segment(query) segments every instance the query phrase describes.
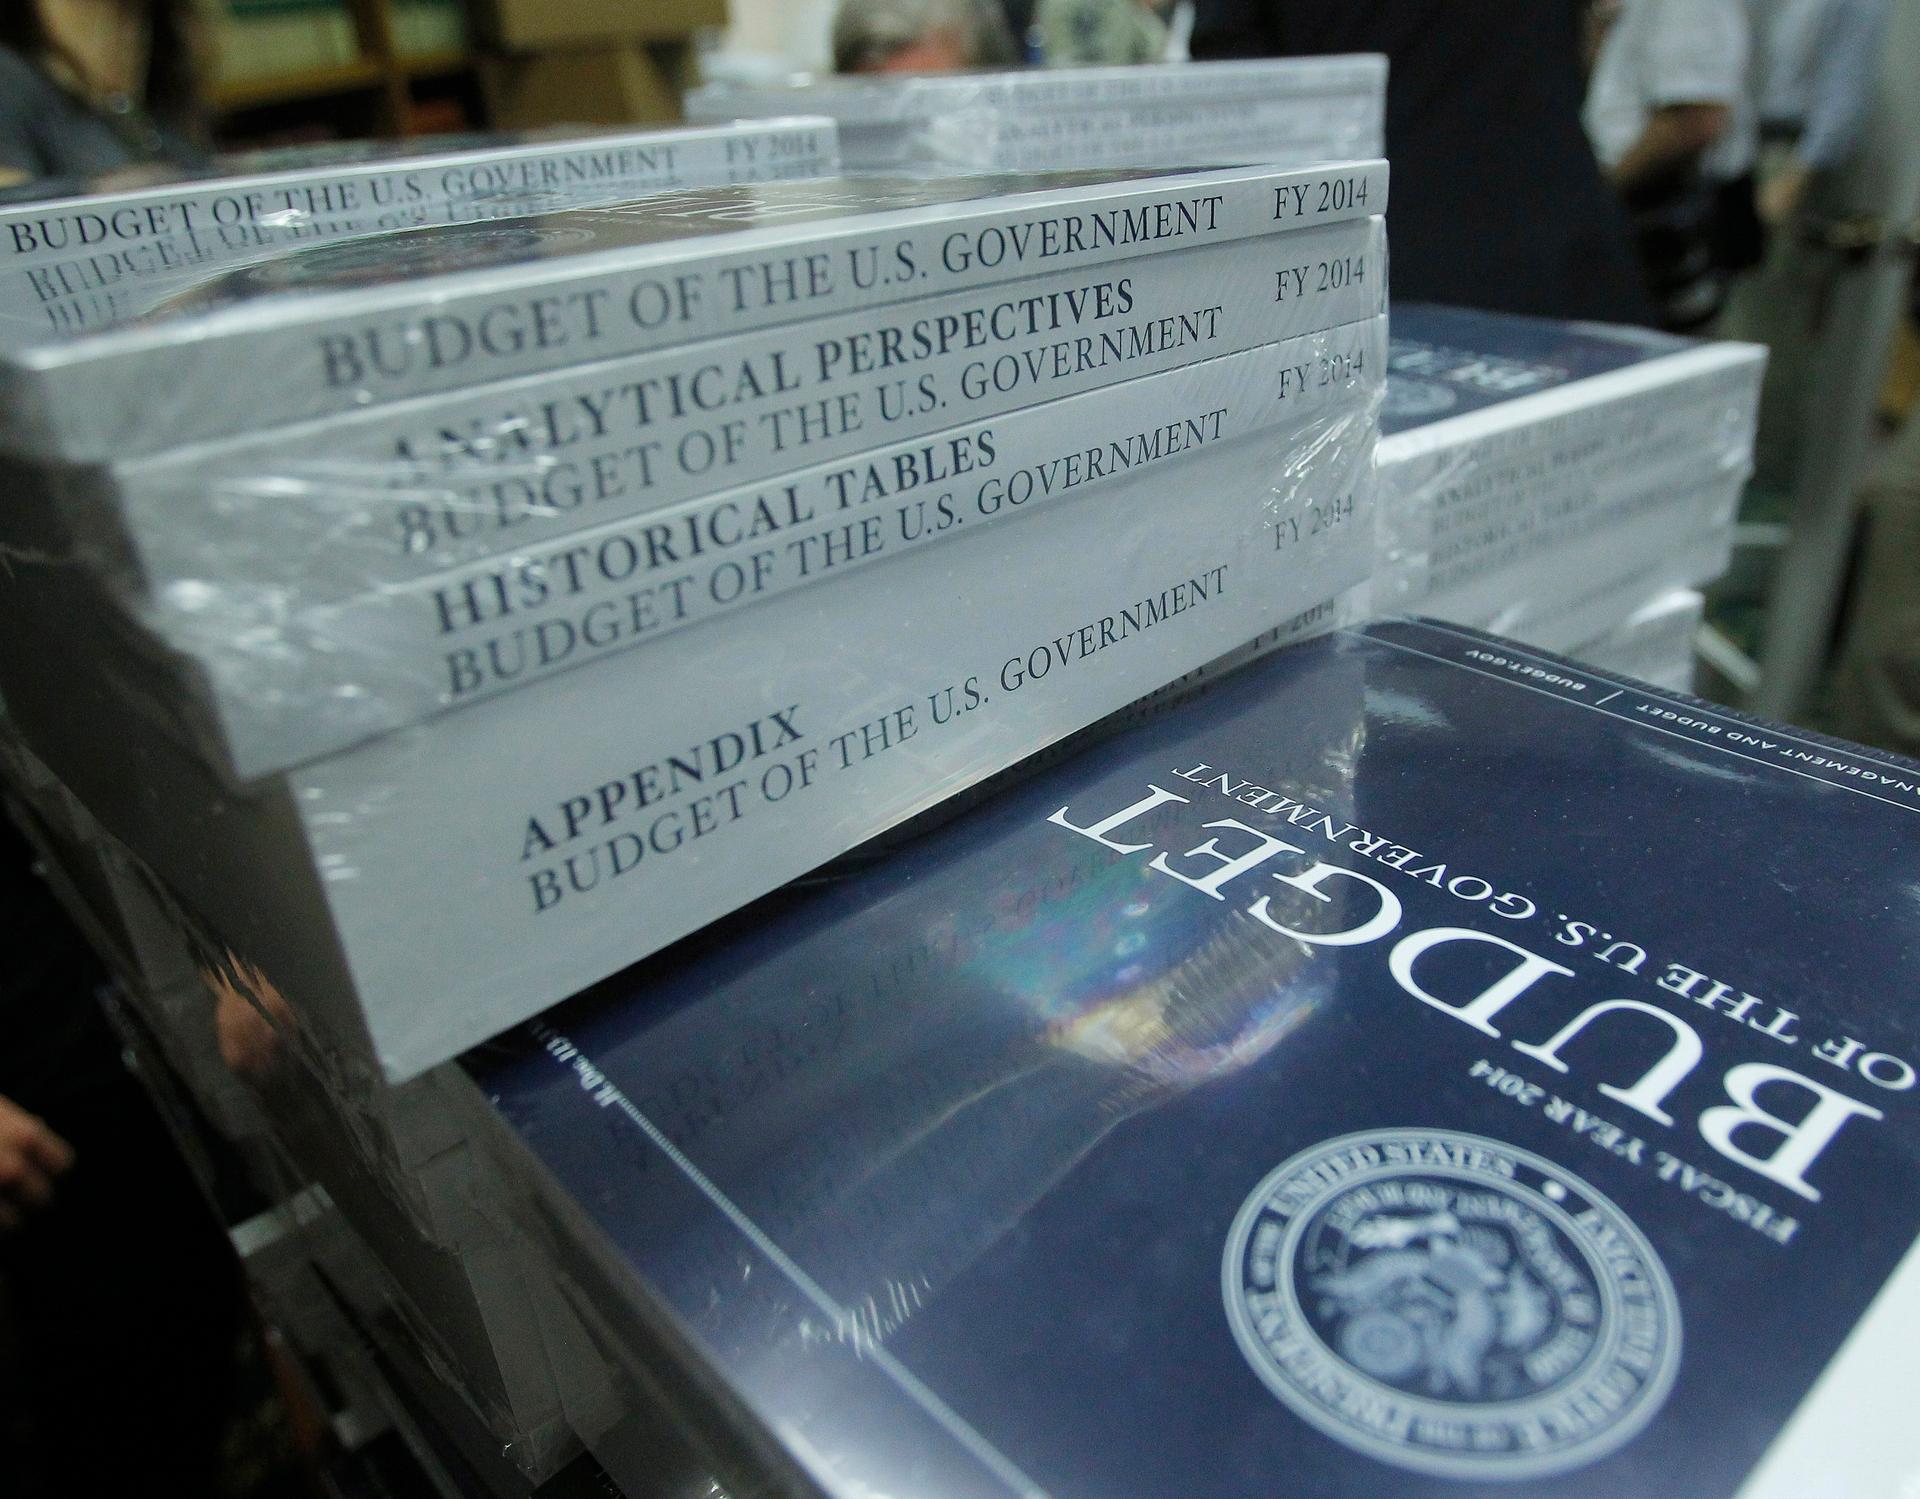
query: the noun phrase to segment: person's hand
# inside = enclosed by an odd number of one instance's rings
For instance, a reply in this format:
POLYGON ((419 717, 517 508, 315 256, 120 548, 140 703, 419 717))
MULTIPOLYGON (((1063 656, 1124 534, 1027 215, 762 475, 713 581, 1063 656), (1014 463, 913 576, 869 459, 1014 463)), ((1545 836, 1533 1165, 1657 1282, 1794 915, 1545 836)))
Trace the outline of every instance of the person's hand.
POLYGON ((1789 222, 1796 214, 1808 183, 1809 174, 1806 168, 1797 164, 1790 164, 1762 182, 1756 194, 1756 209, 1763 223, 1772 228, 1777 228, 1789 222))
POLYGON ((202 964, 199 974, 214 998, 214 1026, 222 1062, 241 1080, 253 1083, 263 1082, 276 1070, 283 1048, 280 1028, 291 1023, 293 1014, 286 1000, 263 972, 229 949, 222 952, 217 960, 202 964))
POLYGON ((0 1234, 17 1228, 29 1212, 44 1205, 52 1196, 55 1180, 73 1164, 73 1149, 43 1121, 0 1094, 0 1234))

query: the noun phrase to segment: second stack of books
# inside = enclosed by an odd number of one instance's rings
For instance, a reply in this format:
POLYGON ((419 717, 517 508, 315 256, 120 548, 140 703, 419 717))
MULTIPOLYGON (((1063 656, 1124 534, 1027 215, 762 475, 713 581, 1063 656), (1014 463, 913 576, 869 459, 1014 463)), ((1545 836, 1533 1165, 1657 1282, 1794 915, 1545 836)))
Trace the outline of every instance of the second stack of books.
POLYGON ((1699 343, 1637 329, 1415 305, 1395 306, 1389 394, 1382 422, 1380 557, 1371 591, 1377 613, 1423 613, 1684 688, 1701 586, 1722 574, 1730 558, 1737 501, 1751 468, 1763 348, 1731 342, 1699 343))
POLYGON ((1038 170, 1096 166, 1172 168, 1253 163, 1296 164, 1376 156, 1383 153, 1387 59, 1375 54, 1201 63, 922 75, 867 75, 806 81, 782 87, 711 84, 688 95, 688 118, 712 123, 802 114, 831 116, 838 124, 845 163, 855 170, 1038 170))

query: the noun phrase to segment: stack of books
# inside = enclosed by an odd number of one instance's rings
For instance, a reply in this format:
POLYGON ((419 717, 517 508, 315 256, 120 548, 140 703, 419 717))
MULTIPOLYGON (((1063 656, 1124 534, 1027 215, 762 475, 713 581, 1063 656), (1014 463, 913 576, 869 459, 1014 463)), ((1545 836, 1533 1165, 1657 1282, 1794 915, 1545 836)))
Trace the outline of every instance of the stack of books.
POLYGON ((291 151, 244 158, 175 180, 142 180, 138 186, 77 182, 50 196, 38 182, 33 199, 0 207, 0 343, 22 345, 134 319, 219 269, 281 255, 291 248, 404 229, 511 218, 561 207, 614 202, 683 188, 810 178, 834 173, 840 164, 833 122, 817 117, 758 120, 750 125, 519 140, 507 137, 456 138, 429 152, 360 146, 345 160, 340 151, 291 151))
POLYGON ((838 122, 847 166, 863 170, 1038 170, 1104 166, 1173 167, 1259 163, 1303 163, 1379 155, 1383 149, 1387 60, 1372 54, 1251 61, 904 76, 835 77, 779 87, 714 83, 688 94, 688 118, 709 123, 792 114, 824 114, 838 122))
POLYGON ((329 1388, 356 1383, 339 1372, 376 1347, 379 1364, 418 1366, 449 1393, 449 1419, 482 1434, 477 1446, 509 1452, 513 1470, 532 1482, 546 1479, 578 1451, 581 1431, 608 1425, 625 1411, 613 1394, 614 1370, 559 1301, 552 1270, 535 1244, 506 1221, 504 1205, 433 1080, 377 1089, 319 1065, 278 1028, 288 1017, 225 954, 196 947, 162 881, 109 833, 0 718, 0 751, 9 813, 38 854, 38 865, 115 980, 108 1009, 128 1053, 207 1194, 236 1230, 235 1241, 260 1286, 329 1388), (275 1204, 280 1250, 251 1263, 253 1231, 239 1221, 260 1203, 275 1204), (307 1339, 302 1334, 327 1312, 352 1319, 353 1334, 307 1339))
MULTIPOLYGON (((1744 1496, 1891 1493, 1913 1465, 1907 1418, 1920 1307, 1920 1121, 1913 1102, 1920 1024, 1886 984, 1915 961, 1920 767, 1763 724, 1455 627, 1400 622, 1320 638, 1239 669, 1150 723, 1092 746, 864 869, 785 895, 563 1007, 465 1061, 476 1105, 494 1111, 502 1174, 523 1183, 565 1284, 652 1386, 676 1392, 722 1492, 1054 1494, 1230 1499, 1283 1485, 1310 1495, 1744 1496)), ((637 1487, 645 1468, 609 1446, 602 1461, 637 1487)))
POLYGON ((20 814, 123 980, 164 1060, 290 1183, 316 1183, 377 1269, 355 1316, 398 1326, 530 1477, 550 1473, 582 1433, 632 1430, 616 1357, 509 1214, 439 1063, 1117 710, 1365 577, 1372 563, 1372 452, 1386 376, 1384 164, 923 181, 837 179, 683 190, 623 204, 287 245, 182 284, 143 283, 139 318, 7 349, 4 441, 16 497, 0 524, 11 568, 0 598, 4 760, 20 814))
POLYGON ((20 737, 170 888, 215 946, 265 974, 327 1050, 390 1080, 410 1077, 1166 683, 1368 573, 1374 419, 1384 378, 1384 165, 1151 176, 837 181, 727 189, 324 245, 213 277, 135 324, 10 353, 7 443, 18 463, 0 683, 20 737))
POLYGON ((1737 501, 1751 469, 1764 349, 1732 342, 1699 343, 1636 329, 1401 304, 1393 309, 1389 396, 1382 422, 1380 552, 1371 605, 1380 614, 1419 613, 1497 632, 1523 642, 1687 687, 1699 586, 1721 575, 1729 561, 1737 501))
MULTIPOLYGON (((236 1202, 234 1160, 244 1166, 245 1196, 322 1201, 327 1245, 356 1244, 354 1263, 332 1257, 326 1282, 350 1299, 357 1325, 381 1336, 380 1361, 420 1363, 458 1393, 467 1424, 525 1476, 543 1476, 578 1445, 558 1380, 542 1372, 564 1349, 573 1390, 595 1387, 595 1362, 581 1354, 543 1299, 550 1277, 527 1266, 523 1242, 476 1209, 459 1151, 422 1097, 354 1097, 286 1059, 272 1025, 185 936, 169 891, 20 740, 13 722, 0 715, 0 745, 10 812, 28 835, 50 882, 118 980, 110 1012, 162 1111, 223 1212, 236 1202), (214 1153, 201 1148, 209 1124, 223 1143, 214 1153)), ((479 225, 551 209, 717 185, 804 180, 838 169, 832 122, 813 118, 726 127, 519 140, 496 136, 449 139, 407 149, 292 150, 238 159, 189 178, 78 184, 0 209, 0 343, 21 352, 54 340, 82 349, 120 323, 167 319, 209 279, 324 244, 343 257, 397 230, 433 225, 479 225)), ((67 522, 47 496, 71 466, 24 457, 30 445, 8 455, 14 518, 7 557, 24 572, 73 564, 67 522)), ((169 380, 125 392, 126 407, 155 406, 157 436, 124 442, 107 418, 101 452, 165 444, 169 380)), ((227 403, 243 422, 256 393, 209 382, 199 398, 227 403)), ((31 425, 19 386, 8 413, 31 425)), ((136 664, 126 673, 141 691, 153 684, 136 664)))
MULTIPOLYGON (((1906 822, 1920 813, 1920 768, 1746 720, 1629 678, 1683 686, 1702 583, 1722 567, 1750 451, 1760 352, 1612 329, 1403 307, 1386 336, 1385 164, 817 178, 825 124, 709 130, 709 181, 603 207, 539 196, 532 156, 403 224, 208 187, 0 221, 0 238, 38 233, 1 346, 1 766, 13 812, 130 997, 129 1045, 154 1051, 284 1204, 244 1234, 302 1337, 370 1342, 345 1385, 408 1369, 524 1483, 548 1479, 584 1444, 631 1493, 694 1492, 1214 1495, 1290 1482, 1312 1493, 1805 1494, 1841 1413, 1912 1383, 1884 1361, 1915 1326, 1912 1197, 1920 1137, 1907 1113, 1920 1037, 1879 995, 1913 956, 1906 822), (86 315, 48 317, 48 267, 92 264, 101 234, 150 244, 86 315), (1519 638, 1441 624, 1354 625, 1367 612, 1424 611, 1519 638), (245 231, 202 256, 190 236, 226 217, 245 231)), ((1851 1443, 1849 1489, 1884 1483, 1888 1453, 1851 1443)), ((353 181, 424 182, 419 163, 369 161, 353 181)))

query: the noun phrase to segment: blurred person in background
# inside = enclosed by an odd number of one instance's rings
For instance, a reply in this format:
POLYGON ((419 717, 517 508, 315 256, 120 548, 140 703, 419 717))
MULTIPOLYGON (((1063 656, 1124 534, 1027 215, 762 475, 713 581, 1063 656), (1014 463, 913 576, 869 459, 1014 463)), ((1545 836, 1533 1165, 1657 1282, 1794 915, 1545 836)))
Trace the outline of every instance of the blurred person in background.
MULTIPOLYGON (((1737 283, 1717 332, 1768 345, 1771 355, 1764 382, 1756 455, 1755 487, 1775 495, 1790 491, 1802 446, 1802 407, 1814 373, 1814 354, 1844 259, 1807 236, 1803 212, 1858 154, 1873 104, 1891 19, 1890 0, 1749 0, 1757 69, 1755 85, 1760 135, 1756 208, 1769 240, 1761 267, 1737 283)), ((1913 348, 1911 327, 1902 330, 1900 348, 1913 348)))
POLYGON ((1858 146, 1872 99, 1890 17, 1890 0, 1751 0, 1755 44, 1760 73, 1757 97, 1764 160, 1758 202, 1762 221, 1773 227, 1793 219, 1811 181, 1846 164, 1858 146))
POLYGON ((846 74, 909 73, 943 73, 979 68, 1017 67, 1022 58, 1004 12, 994 0, 841 0, 832 23, 831 42, 834 72, 846 74))
POLYGON ((1632 216, 1643 274, 1664 326, 1675 331, 1700 330, 1721 312, 1733 274, 1760 263, 1764 241, 1754 199, 1758 117, 1752 90, 1756 69, 1747 0, 1620 0, 1604 23, 1583 115, 1597 155, 1632 216))
POLYGON ((1580 122, 1585 7, 1580 0, 1197 0, 1191 55, 1204 59, 1381 52, 1389 58, 1385 143, 1392 170, 1390 217, 1395 298, 1558 317, 1645 323, 1652 313, 1641 289, 1623 212, 1604 182, 1580 122))
POLYGON ((1038 0, 1034 24, 1038 60, 1047 66, 1132 65, 1186 60, 1194 17, 1193 0, 1038 0))
POLYGON ((142 163, 193 164, 205 159, 197 88, 200 33, 189 4, 162 0, 5 0, 0 5, 0 185, 36 179, 90 178, 142 163))

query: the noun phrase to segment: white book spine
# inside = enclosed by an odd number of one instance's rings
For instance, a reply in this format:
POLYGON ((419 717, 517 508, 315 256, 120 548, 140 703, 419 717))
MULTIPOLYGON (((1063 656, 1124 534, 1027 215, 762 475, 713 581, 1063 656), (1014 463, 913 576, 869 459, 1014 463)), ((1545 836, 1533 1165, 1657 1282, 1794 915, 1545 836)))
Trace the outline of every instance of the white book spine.
MULTIPOLYGON (((1381 378, 1386 319, 1375 318, 971 423, 752 487, 699 497, 675 509, 571 534, 554 542, 285 618, 238 621, 213 610, 169 634, 204 682, 212 724, 200 730, 240 780, 249 780, 627 649, 679 650, 679 630, 750 608, 775 629, 782 594, 815 584, 888 596, 895 559, 986 526, 1017 527, 1048 506, 1152 471, 1177 485, 1182 466, 1202 450, 1252 441, 1289 463, 1381 378)), ((1277 490, 1267 519, 1275 528, 1302 524, 1299 511, 1277 490)), ((1098 510, 1082 506, 1082 522, 1097 527, 1098 510)))
MULTIPOLYGON (((809 218, 807 236, 766 224, 750 200, 740 211, 759 225, 712 249, 670 238, 628 250, 576 254, 580 226, 529 217, 489 227, 491 258, 509 241, 517 263, 445 276, 430 298, 408 280, 404 256, 418 252, 422 277, 445 273, 448 243, 430 234, 363 246, 379 285, 320 296, 254 297, 179 325, 125 326, 80 341, 15 352, 7 373, 5 441, 23 456, 101 463, 245 430, 258 430, 420 395, 933 295, 1377 214, 1387 201, 1383 161, 1299 168, 1192 174, 860 214, 875 192, 855 179, 782 186, 782 208, 812 213, 845 205, 850 217, 809 218)), ((683 205, 658 196, 638 210, 650 224, 668 225, 683 205)), ((685 213, 710 223, 716 210, 710 196, 686 202, 685 213)), ((276 287, 299 269, 277 272, 276 287)))
POLYGON ((372 589, 398 585, 480 559, 542 546, 580 531, 993 415, 1369 317, 1386 308, 1386 237, 1380 220, 1370 220, 1150 256, 1119 266, 1074 270, 484 387, 126 465, 73 484, 72 529, 83 560, 110 575, 127 574, 127 590, 164 617, 235 631, 372 589))
POLYGON ((224 241, 237 250, 305 244, 316 237, 387 231, 461 220, 456 205, 504 201, 522 205, 522 214, 564 204, 605 201, 686 187, 823 175, 838 168, 836 126, 817 115, 703 129, 624 133, 234 177, 220 177, 0 209, 0 270, 59 265, 93 278, 145 273, 155 259, 140 248, 224 241))
POLYGON ((1039 171, 1082 166, 1172 168, 1191 163, 1227 165, 1256 160, 1287 164, 1378 155, 1384 138, 1379 101, 1356 97, 1285 104, 1245 102, 1211 106, 1141 106, 1092 114, 1003 115, 994 111, 948 114, 910 122, 846 123, 841 131, 842 153, 849 170, 881 172, 942 168, 953 171, 1039 171))
POLYGON ((1048 505, 1030 516, 908 552, 870 573, 875 586, 801 588, 768 608, 716 615, 670 650, 628 650, 306 766, 235 797, 130 713, 95 661, 55 659, 11 595, 9 704, 27 736, 113 833, 153 864, 203 920, 341 1047, 356 1048, 396 1081, 444 1060, 1162 686, 1363 578, 1368 567, 1376 386, 1328 413, 1313 443, 1284 453, 1254 437, 1048 505))
MULTIPOLYGON (((1069 162, 1150 166, 1255 160, 1298 162, 1377 155, 1383 148, 1383 110, 1379 97, 1355 94, 1293 100, 1175 101, 1136 104, 1095 115, 1066 112, 1003 113, 995 111, 939 117, 928 122, 916 141, 919 153, 950 164, 1025 170, 1064 166, 1069 162)), ((858 137, 857 128, 849 127, 849 145, 858 137)))
MULTIPOLYGON (((1578 657, 1583 646, 1614 628, 1645 601, 1676 589, 1694 588, 1723 574, 1731 558, 1733 526, 1716 524, 1691 536, 1677 535, 1665 549, 1632 549, 1630 557, 1612 557, 1589 545, 1581 554, 1598 561, 1581 580, 1535 566, 1504 574, 1504 593, 1468 588, 1457 594, 1430 595, 1410 611, 1507 637, 1540 650, 1578 657)), ((1667 496, 1668 501, 1709 514, 1732 516, 1745 482, 1731 478, 1703 491, 1667 496)))
MULTIPOLYGON (((1708 346, 1385 438, 1381 444, 1382 500, 1376 602, 1384 612, 1446 612, 1446 616, 1512 632, 1517 601, 1532 615, 1563 607, 1568 597, 1627 584, 1661 557, 1700 556, 1702 538, 1726 540, 1741 481, 1749 473, 1761 362, 1758 353, 1742 346, 1708 346), (1499 623, 1474 611, 1503 611, 1499 623)), ((1669 578, 1668 587, 1702 580, 1691 575, 1669 578)))
POLYGON ((1377 53, 1339 56, 1177 64, 834 79, 787 87, 756 87, 714 83, 688 93, 688 118, 710 122, 801 113, 823 113, 843 123, 919 119, 966 110, 1012 112, 1097 112, 1149 103, 1247 103, 1265 100, 1309 101, 1348 94, 1384 99, 1388 61, 1377 53))
POLYGON ((775 182, 824 176, 841 169, 837 132, 830 121, 816 120, 653 137, 622 138, 560 150, 450 157, 340 177, 297 177, 218 185, 174 196, 121 195, 60 205, 39 215, 23 210, 0 222, 0 340, 15 343, 109 327, 135 318, 171 292, 191 289, 195 280, 302 248, 370 235, 442 225, 476 224, 707 186, 775 182))

